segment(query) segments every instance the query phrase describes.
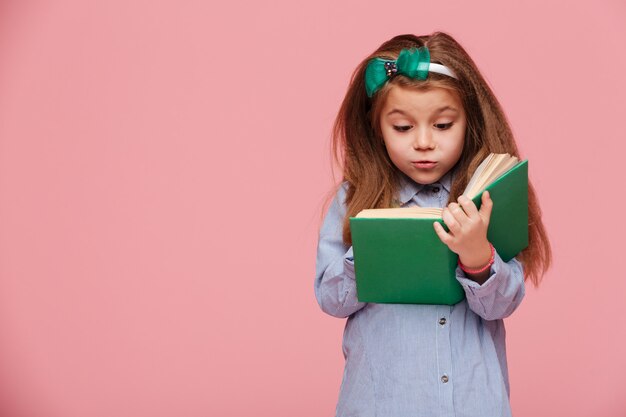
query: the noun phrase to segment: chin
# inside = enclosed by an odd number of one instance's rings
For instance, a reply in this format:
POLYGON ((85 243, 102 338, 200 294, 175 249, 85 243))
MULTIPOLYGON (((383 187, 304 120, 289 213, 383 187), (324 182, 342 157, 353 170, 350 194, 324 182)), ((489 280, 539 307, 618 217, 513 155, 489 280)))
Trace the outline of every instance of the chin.
POLYGON ((415 182, 421 185, 428 185, 436 182, 441 179, 441 175, 432 174, 434 175, 420 175, 418 176, 414 175, 409 177, 415 182))

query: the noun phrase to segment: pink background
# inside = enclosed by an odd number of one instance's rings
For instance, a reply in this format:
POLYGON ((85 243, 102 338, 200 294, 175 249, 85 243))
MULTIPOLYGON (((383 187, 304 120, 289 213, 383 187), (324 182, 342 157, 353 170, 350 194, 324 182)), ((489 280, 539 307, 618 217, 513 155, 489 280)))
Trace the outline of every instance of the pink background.
POLYGON ((498 1, 378 2, 320 0, 302 5, 292 1, 238 2, 140 0, 74 1, 0 1, 0 415, 9 417, 332 416, 342 375, 341 339, 344 321, 327 316, 317 306, 313 291, 316 238, 324 200, 333 182, 328 149, 331 125, 355 65, 382 42, 395 34, 446 31, 457 38, 474 58, 506 110, 538 190, 556 261, 540 290, 529 289, 522 307, 507 321, 512 404, 516 416, 626 416, 626 321, 623 307, 626 290, 623 258, 625 227, 622 217, 625 137, 626 5, 621 1, 502 2, 498 1))

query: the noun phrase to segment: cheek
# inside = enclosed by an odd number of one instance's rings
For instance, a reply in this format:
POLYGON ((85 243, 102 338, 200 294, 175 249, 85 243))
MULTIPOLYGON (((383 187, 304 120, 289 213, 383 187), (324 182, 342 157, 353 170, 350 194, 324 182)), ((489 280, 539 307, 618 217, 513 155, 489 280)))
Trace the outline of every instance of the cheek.
POLYGON ((459 154, 461 153, 464 147, 465 141, 465 135, 466 131, 464 127, 463 129, 459 131, 455 137, 454 144, 455 148, 459 154))
POLYGON ((393 136, 387 132, 383 131, 382 134, 383 134, 383 138, 381 139, 384 145, 388 152, 388 153, 392 153, 398 146, 398 141, 393 136))
POLYGON ((398 146, 397 142, 395 142, 395 144, 392 140, 391 142, 386 142, 385 145, 386 150, 389 157, 394 164, 395 164, 399 163, 397 162, 402 159, 403 152, 402 151, 398 146))
POLYGON ((466 135, 462 134, 457 138, 457 143, 456 145, 460 153, 463 150, 465 142, 465 136, 466 135))
POLYGON ((447 143, 446 154, 449 155, 450 160, 454 162, 458 161, 463 151, 464 145, 464 136, 460 137, 456 137, 451 141, 447 143))
POLYGON ((460 140, 457 150, 457 154, 455 160, 456 158, 455 164, 460 159, 463 152, 464 146, 464 140, 462 140, 461 142, 460 140))
POLYGON ((396 140, 393 139, 395 138, 390 138, 390 140, 387 140, 385 143, 388 152, 399 153, 403 151, 406 146, 405 142, 400 139, 401 138, 396 138, 396 140))

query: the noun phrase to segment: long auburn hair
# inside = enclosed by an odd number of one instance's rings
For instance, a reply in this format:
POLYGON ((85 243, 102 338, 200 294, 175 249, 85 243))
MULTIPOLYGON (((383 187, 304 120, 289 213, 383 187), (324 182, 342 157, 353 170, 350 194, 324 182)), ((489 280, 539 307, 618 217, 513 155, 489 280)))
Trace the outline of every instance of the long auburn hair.
MULTIPOLYGON (((428 36, 399 35, 382 44, 379 48, 360 63, 352 75, 349 87, 334 124, 332 136, 332 147, 335 160, 343 171, 343 181, 347 182, 346 211, 343 226, 343 240, 346 245, 352 245, 349 219, 363 209, 398 206, 397 195, 401 173, 388 157, 380 127, 380 114, 392 85, 396 85, 421 90, 437 87, 455 91, 463 104, 467 119, 467 124, 463 152, 454 169, 455 175, 448 202, 458 199, 478 165, 491 153, 507 153, 520 157, 511 129, 501 106, 469 55, 449 34, 436 32, 428 36), (425 45, 429 49, 431 62, 445 65, 455 73, 458 79, 430 72, 426 80, 411 79, 402 75, 393 76, 372 98, 367 97, 364 79, 366 66, 372 58, 396 59, 403 48, 417 48, 425 45)), ((517 256, 524 266, 525 279, 530 279, 536 287, 551 263, 551 251, 546 232, 541 220, 541 212, 532 184, 529 183, 529 246, 517 256)))

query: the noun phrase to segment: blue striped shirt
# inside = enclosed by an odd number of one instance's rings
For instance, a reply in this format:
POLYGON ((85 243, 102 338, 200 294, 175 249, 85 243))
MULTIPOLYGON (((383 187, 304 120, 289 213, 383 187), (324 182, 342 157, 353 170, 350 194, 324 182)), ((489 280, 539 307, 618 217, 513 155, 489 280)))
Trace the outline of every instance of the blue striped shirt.
MULTIPOLYGON (((316 265, 315 294, 322 311, 336 317, 347 318, 342 343, 345 365, 336 412, 337 417, 489 417, 510 416, 509 386, 505 346, 505 330, 503 319, 511 314, 522 300, 525 290, 521 264, 514 258, 506 264, 497 254, 487 281, 481 285, 471 280, 457 267, 456 275, 466 294, 466 299, 455 305, 415 305, 364 303, 357 300, 352 248, 342 243, 342 223, 346 211, 344 203, 346 188, 344 183, 339 189, 327 213, 320 231, 316 265)), ((453 175, 449 173, 431 185, 419 185, 404 176, 399 194, 402 206, 446 207, 453 175)))

